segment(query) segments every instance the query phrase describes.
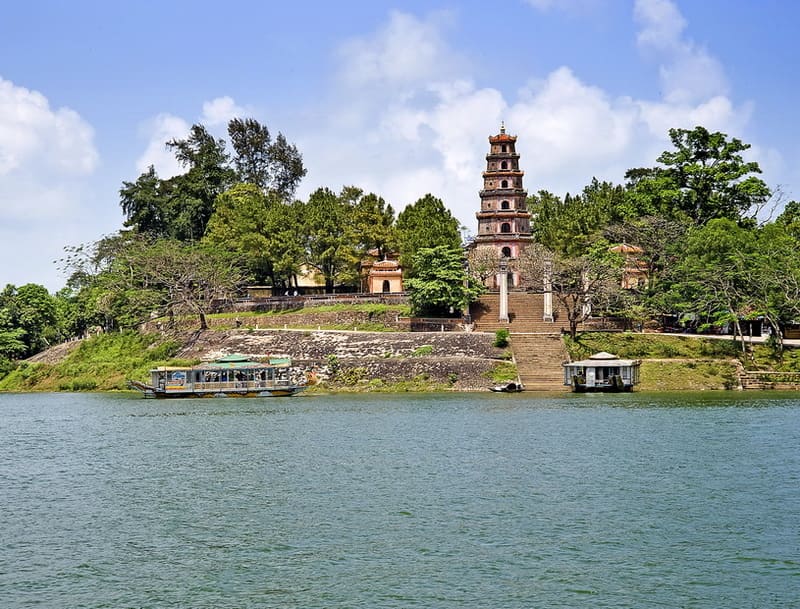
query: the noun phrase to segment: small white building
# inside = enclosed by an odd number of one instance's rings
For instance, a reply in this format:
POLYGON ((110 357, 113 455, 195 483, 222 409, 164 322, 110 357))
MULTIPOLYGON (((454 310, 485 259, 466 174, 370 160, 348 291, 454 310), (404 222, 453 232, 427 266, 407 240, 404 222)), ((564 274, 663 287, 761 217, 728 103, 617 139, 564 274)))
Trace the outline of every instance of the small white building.
POLYGON ((639 376, 640 360, 624 360, 606 352, 600 352, 593 355, 588 359, 563 364, 564 368, 564 384, 573 387, 573 391, 580 392, 613 392, 632 391, 634 386, 639 383, 639 376))

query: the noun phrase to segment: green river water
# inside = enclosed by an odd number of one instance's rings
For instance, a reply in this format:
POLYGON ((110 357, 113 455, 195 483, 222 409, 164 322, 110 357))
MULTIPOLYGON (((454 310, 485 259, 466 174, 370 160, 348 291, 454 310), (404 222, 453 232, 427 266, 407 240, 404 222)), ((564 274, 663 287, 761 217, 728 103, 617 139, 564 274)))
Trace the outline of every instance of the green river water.
POLYGON ((701 394, 555 395, 440 394, 303 396, 283 399, 154 401, 126 395, 82 394, 0 394, 0 608, 381 608, 800 608, 800 395, 722 392, 701 394))

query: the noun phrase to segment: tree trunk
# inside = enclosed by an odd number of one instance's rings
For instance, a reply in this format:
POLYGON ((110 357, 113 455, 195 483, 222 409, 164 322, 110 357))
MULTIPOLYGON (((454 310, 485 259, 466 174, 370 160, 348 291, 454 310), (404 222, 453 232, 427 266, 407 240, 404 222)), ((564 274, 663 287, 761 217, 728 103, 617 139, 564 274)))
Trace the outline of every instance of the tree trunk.
POLYGON ((200 310, 199 314, 200 322, 200 329, 203 330, 207 330, 208 328, 206 317, 204 312, 200 310))

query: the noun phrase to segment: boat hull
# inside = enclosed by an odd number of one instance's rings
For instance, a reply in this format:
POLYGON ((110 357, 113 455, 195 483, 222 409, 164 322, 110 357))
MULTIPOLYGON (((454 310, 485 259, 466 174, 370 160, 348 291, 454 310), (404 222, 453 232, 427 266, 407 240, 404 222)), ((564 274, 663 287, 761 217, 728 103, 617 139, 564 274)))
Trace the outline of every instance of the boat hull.
POLYGON ((129 382, 130 387, 143 393, 145 398, 166 399, 193 398, 256 398, 279 397, 289 397, 297 394, 305 390, 306 386, 293 386, 270 388, 243 388, 239 389, 233 388, 201 390, 179 389, 160 389, 140 382, 129 382))

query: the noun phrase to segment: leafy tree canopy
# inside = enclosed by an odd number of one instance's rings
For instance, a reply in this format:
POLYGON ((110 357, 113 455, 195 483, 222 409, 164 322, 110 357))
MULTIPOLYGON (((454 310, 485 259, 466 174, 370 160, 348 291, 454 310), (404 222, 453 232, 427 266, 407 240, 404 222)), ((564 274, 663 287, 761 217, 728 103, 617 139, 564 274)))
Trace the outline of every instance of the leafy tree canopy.
POLYGON ((241 182, 252 184, 266 193, 275 193, 282 201, 290 201, 299 183, 307 172, 303 164, 302 156, 295 145, 289 143, 280 132, 273 142, 268 127, 251 118, 245 119, 235 118, 228 123, 228 132, 235 154, 233 160, 238 178, 241 182))
POLYGON ((400 262, 409 277, 415 277, 420 270, 414 262, 416 253, 423 248, 434 248, 440 246, 453 249, 459 248, 461 242, 460 223, 444 205, 442 201, 430 194, 426 194, 423 198, 408 206, 399 214, 396 224, 397 238, 400 251, 400 262))
POLYGON ((670 129, 669 133, 674 149, 663 152, 657 160, 661 167, 629 170, 626 174, 632 207, 644 213, 656 212, 670 216, 682 213, 699 226, 715 218, 741 219, 746 215, 753 217, 770 199, 771 191, 756 174, 762 173, 757 162, 746 162, 741 154, 751 147, 736 138, 729 139, 725 133, 711 132, 699 126, 692 129, 670 129))
POLYGON ((483 285, 469 282, 462 249, 442 245, 431 248, 419 248, 415 254, 414 265, 418 270, 417 275, 405 282, 414 315, 439 316, 446 316, 462 311, 468 307, 469 303, 475 300, 483 290, 483 285))

